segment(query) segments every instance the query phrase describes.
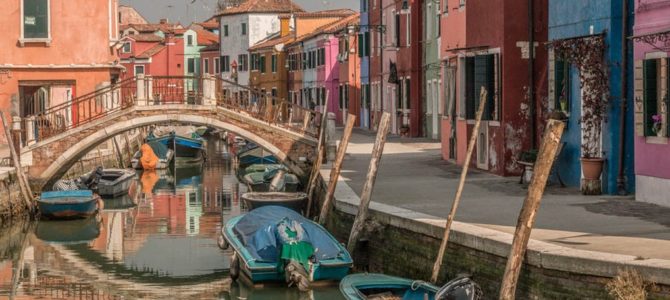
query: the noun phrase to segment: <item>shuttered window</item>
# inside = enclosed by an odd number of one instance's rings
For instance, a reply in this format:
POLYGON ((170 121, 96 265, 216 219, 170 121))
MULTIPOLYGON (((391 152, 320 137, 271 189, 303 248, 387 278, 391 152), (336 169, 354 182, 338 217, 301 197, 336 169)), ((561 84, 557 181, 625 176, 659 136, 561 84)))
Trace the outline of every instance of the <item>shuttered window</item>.
POLYGON ((474 87, 475 69, 475 57, 467 57, 465 60, 465 96, 466 104, 465 102, 466 114, 466 119, 475 119, 476 106, 475 99, 474 87))
POLYGON ((670 85, 670 69, 668 65, 670 61, 667 57, 660 59, 650 59, 644 60, 642 65, 643 87, 642 95, 643 99, 643 123, 645 136, 657 136, 660 129, 660 136, 668 136, 669 128, 669 124, 668 119, 670 115, 667 108, 669 99, 668 88, 670 85), (661 124, 654 130, 654 119, 657 115, 661 124))
POLYGON ((261 73, 265 73, 266 71, 266 55, 261 55, 259 60, 260 68, 259 68, 261 73))
POLYGON ((23 34, 23 38, 30 39, 44 39, 49 38, 49 11, 48 0, 23 0, 23 17, 22 21, 24 30, 23 34))
POLYGON ((405 81, 405 107, 406 109, 410 109, 411 107, 411 93, 410 82, 410 78, 406 78, 405 81))
POLYGON ((277 55, 275 54, 274 53, 271 57, 271 69, 272 73, 276 73, 277 71, 277 55))
POLYGON ((498 120, 497 99, 498 92, 497 59, 497 54, 489 54, 485 55, 480 55, 466 58, 466 119, 475 119, 477 110, 479 106, 481 89, 483 86, 487 91, 487 99, 482 118, 484 120, 498 120))
POLYGON ((653 132, 653 127, 652 116, 657 114, 658 102, 658 86, 657 81, 658 67, 657 60, 653 59, 644 61, 644 104, 645 136, 650 136, 655 135, 653 132))

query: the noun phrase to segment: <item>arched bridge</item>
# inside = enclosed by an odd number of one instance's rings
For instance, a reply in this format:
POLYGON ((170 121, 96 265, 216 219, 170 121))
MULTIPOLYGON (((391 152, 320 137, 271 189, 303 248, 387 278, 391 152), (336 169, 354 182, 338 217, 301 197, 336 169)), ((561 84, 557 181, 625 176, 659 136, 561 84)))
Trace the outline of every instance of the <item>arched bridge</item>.
POLYGON ((185 124, 210 127, 235 133, 267 149, 285 163, 294 172, 304 176, 314 160, 320 123, 321 113, 306 108, 215 77, 145 77, 140 75, 52 107, 41 113, 21 119, 22 139, 26 145, 21 149, 22 160, 32 161, 28 172, 33 185, 42 187, 60 178, 73 164, 87 153, 110 138, 133 129, 156 124, 185 124))

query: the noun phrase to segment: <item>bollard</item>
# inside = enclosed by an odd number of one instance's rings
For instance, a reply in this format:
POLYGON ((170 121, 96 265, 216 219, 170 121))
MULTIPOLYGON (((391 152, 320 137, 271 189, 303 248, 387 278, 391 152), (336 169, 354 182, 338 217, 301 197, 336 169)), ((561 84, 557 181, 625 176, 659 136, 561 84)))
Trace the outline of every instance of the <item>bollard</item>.
POLYGON ((326 136, 326 145, 327 161, 333 161, 335 160, 337 148, 336 143, 336 129, 335 125, 336 115, 331 112, 327 113, 326 136))

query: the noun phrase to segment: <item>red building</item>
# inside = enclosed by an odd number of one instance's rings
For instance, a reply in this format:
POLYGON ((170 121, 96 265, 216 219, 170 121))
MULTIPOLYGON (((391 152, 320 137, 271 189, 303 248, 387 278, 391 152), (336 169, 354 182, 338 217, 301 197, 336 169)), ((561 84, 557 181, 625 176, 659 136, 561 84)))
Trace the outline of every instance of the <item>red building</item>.
POLYGON ((130 78, 141 74, 157 76, 176 76, 184 74, 184 39, 179 35, 168 34, 165 38, 154 34, 136 34, 126 36, 122 38, 123 46, 119 51, 119 56, 122 64, 126 69, 123 78, 130 78))
POLYGON ((215 76, 219 76, 221 72, 220 63, 220 47, 218 41, 217 43, 213 43, 205 47, 200 50, 201 62, 202 66, 201 69, 203 74, 209 74, 215 76))
POLYGON ((443 16, 442 25, 443 41, 446 107, 448 118, 443 124, 443 154, 445 158, 454 160, 461 165, 464 161, 467 144, 473 127, 481 88, 485 87, 489 92, 473 160, 471 166, 504 176, 519 174, 521 170, 514 160, 521 152, 533 148, 532 131, 538 136, 542 133, 539 121, 533 121, 531 107, 540 112, 538 95, 546 94, 547 54, 543 45, 547 40, 547 1, 543 0, 535 3, 533 12, 535 27, 533 31, 534 49, 534 68, 529 72, 529 32, 528 1, 520 0, 461 1, 457 0, 446 0, 448 16, 443 16), (486 16, 486 22, 482 22, 481 16, 486 16), (530 99, 535 99, 535 105, 531 105, 530 99))
POLYGON ((351 30, 359 25, 359 15, 355 15, 356 20, 347 23, 343 23, 338 34, 338 46, 339 52, 337 56, 337 60, 339 65, 339 104, 340 110, 343 115, 341 119, 346 123, 346 116, 350 114, 356 116, 355 126, 360 126, 361 98, 361 52, 365 49, 359 48, 359 39, 364 37, 351 30))

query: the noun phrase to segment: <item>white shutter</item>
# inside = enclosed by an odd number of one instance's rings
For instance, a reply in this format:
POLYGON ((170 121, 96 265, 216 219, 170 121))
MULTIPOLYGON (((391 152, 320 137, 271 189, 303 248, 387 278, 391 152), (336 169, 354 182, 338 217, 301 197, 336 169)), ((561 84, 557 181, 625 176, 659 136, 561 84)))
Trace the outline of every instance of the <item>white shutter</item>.
POLYGON ((644 136, 644 91, 643 60, 636 60, 634 64, 634 115, 635 131, 637 136, 644 136))

